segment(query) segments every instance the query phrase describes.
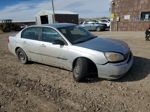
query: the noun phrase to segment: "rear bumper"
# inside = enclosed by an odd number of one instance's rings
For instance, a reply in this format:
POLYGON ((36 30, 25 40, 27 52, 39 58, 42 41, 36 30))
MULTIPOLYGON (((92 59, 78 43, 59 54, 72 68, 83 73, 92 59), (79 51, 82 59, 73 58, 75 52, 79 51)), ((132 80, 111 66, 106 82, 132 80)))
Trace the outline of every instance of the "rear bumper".
POLYGON ((111 80, 120 78, 121 77, 127 73, 129 71, 133 64, 133 56, 131 55, 130 59, 129 59, 124 62, 115 64, 116 63, 108 63, 104 65, 97 65, 98 73, 98 77, 101 78, 107 79, 111 80))
POLYGON ((9 42, 8 45, 8 49, 12 54, 16 55, 15 50, 15 49, 9 42))

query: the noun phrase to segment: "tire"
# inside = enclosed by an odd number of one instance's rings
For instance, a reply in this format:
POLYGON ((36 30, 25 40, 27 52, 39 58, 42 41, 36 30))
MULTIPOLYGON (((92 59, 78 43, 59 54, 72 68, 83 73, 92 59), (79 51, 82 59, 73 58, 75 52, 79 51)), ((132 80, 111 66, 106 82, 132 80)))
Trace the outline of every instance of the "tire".
POLYGON ((12 30, 9 28, 5 28, 4 27, 3 32, 10 32, 12 30))
POLYGON ((146 41, 150 40, 150 36, 148 35, 146 35, 145 39, 146 41))
POLYGON ((148 36, 148 41, 150 41, 150 33, 148 36))
POLYGON ((96 31, 100 32, 102 30, 100 29, 102 28, 98 27, 97 26, 96 31))
POLYGON ((145 35, 146 33, 145 40, 148 41, 150 40, 150 32, 146 31, 145 35))
POLYGON ((77 59, 77 60, 74 67, 73 72, 73 77, 76 82, 82 82, 85 77, 87 76, 88 72, 88 60, 84 58, 81 58, 77 59))
POLYGON ((16 52, 18 59, 22 62, 20 63, 24 64, 28 63, 28 58, 25 52, 20 48, 16 50, 18 51, 16 52))
POLYGON ((147 41, 148 40, 146 35, 145 40, 147 41))

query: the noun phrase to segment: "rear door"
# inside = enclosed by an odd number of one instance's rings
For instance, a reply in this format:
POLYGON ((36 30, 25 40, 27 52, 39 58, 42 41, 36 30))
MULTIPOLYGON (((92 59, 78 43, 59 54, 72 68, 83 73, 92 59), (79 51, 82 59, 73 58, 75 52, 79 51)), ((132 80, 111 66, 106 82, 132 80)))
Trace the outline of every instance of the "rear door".
POLYGON ((98 25, 96 22, 91 22, 91 30, 96 30, 96 29, 98 25))
POLYGON ((42 59, 40 51, 40 47, 41 43, 40 43, 39 39, 41 35, 41 28, 39 27, 31 27, 29 28, 28 28, 22 32, 21 37, 23 49, 24 49, 28 56, 32 61, 34 61, 42 63, 42 59))
POLYGON ((85 21, 84 24, 84 28, 87 30, 91 30, 91 24, 87 21, 85 21))

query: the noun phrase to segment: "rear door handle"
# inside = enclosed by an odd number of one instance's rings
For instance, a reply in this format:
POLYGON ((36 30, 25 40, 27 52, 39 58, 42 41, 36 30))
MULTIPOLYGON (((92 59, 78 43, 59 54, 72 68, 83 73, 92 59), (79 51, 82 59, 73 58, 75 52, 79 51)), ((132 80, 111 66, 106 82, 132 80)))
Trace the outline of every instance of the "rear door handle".
POLYGON ((24 44, 26 44, 26 41, 23 41, 24 44))

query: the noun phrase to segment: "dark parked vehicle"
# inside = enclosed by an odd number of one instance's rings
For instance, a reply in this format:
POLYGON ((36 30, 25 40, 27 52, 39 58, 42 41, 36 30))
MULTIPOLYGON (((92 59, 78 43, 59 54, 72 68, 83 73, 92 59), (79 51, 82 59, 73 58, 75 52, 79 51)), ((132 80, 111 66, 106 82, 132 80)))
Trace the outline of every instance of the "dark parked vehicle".
POLYGON ((145 39, 150 41, 150 25, 149 27, 146 31, 145 33, 146 35, 145 39))
POLYGON ((0 29, 4 32, 16 31, 20 31, 21 29, 19 28, 21 27, 15 24, 11 22, 13 21, 10 19, 4 19, 6 20, 2 20, 2 22, 0 26, 0 29))
POLYGON ((106 30, 107 26, 106 24, 102 24, 97 22, 98 21, 83 21, 85 22, 81 22, 83 23, 79 25, 87 30, 92 31, 101 31, 106 30))

